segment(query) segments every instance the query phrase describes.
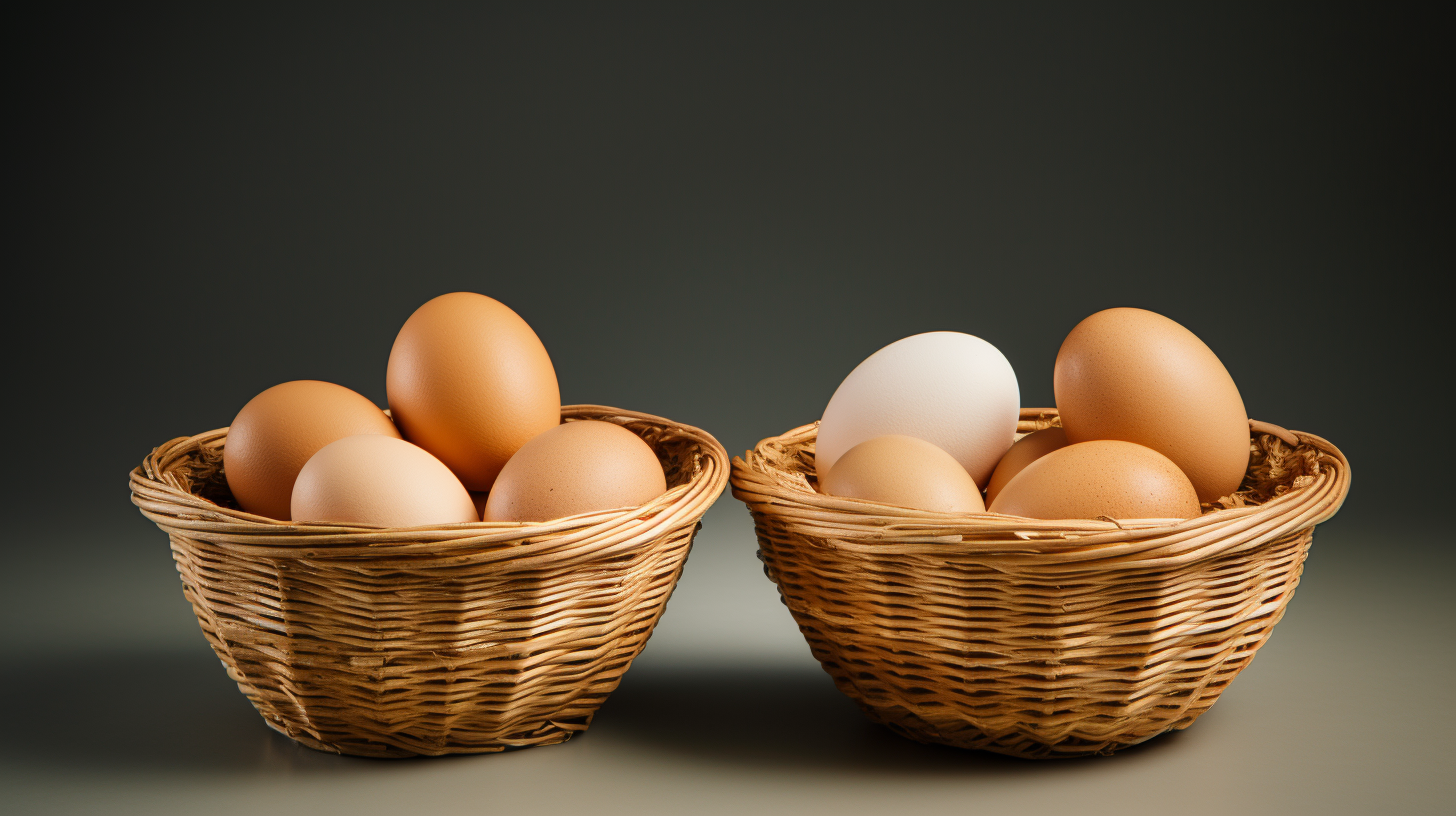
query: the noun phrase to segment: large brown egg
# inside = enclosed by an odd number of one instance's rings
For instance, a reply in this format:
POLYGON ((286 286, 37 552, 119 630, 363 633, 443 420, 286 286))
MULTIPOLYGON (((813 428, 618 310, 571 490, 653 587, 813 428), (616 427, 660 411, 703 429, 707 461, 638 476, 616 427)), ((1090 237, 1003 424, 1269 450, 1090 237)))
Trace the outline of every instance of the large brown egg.
POLYGON ((514 311, 494 299, 474 293, 460 292, 438 296, 417 309, 400 330, 390 354, 387 371, 387 394, 391 411, 405 438, 442 460, 471 491, 488 491, 507 460, 529 440, 560 422, 560 391, 552 362, 536 334, 514 311))
POLYGON ((376 435, 359 435, 337 440, 318 451, 302 468, 292 492, 291 509, 294 522, 344 522, 389 527, 405 527, 479 521, 471 497, 455 475, 444 464, 419 447, 398 438, 376 435))
POLYGON ((1049 452, 1065 447, 1069 444, 1063 428, 1053 427, 1030 433, 1015 442, 996 466, 988 483, 985 500, 988 505, 993 502, 1005 485, 1029 464, 1049 452))
POLYGON ((664 470, 651 448, 639 436, 616 424, 593 420, 579 420, 558 425, 531 439, 506 463, 487 498, 483 514, 484 521, 546 521, 587 512, 639 506, 667 491, 664 470))
POLYGON ((1147 446, 1170 458, 1192 480, 1201 501, 1210 502, 1235 492, 1243 479, 1250 457, 1250 430, 1244 403, 1229 373, 1209 347, 1181 325, 1156 313, 1134 308, 1116 308, 1095 313, 1077 325, 1063 342, 1056 360, 1054 378, 1056 402, 1068 440, 1075 443, 1097 440, 1122 440, 1147 446))
POLYGON ((1199 515, 1200 507, 1193 485, 1171 460, 1148 447, 1123 441, 1105 440, 1073 444, 1050 452, 1030 463, 1002 489, 989 508, 994 513, 1040 519, 1091 519, 1103 516, 1114 519, 1189 518, 1199 515))
POLYGON ((290 519, 290 498, 296 478, 307 461, 321 448, 339 439, 359 434, 377 434, 397 438, 401 435, 385 413, 365 397, 345 387, 326 382, 307 380, 283 383, 263 391, 246 404, 229 427, 224 450, 224 472, 230 491, 244 511, 284 521, 290 519))
POLYGON ((838 458, 819 484, 821 492, 830 495, 943 513, 983 513, 985 508, 979 489, 969 474, 954 457, 936 445, 918 438, 901 435, 883 435, 854 445, 838 458))

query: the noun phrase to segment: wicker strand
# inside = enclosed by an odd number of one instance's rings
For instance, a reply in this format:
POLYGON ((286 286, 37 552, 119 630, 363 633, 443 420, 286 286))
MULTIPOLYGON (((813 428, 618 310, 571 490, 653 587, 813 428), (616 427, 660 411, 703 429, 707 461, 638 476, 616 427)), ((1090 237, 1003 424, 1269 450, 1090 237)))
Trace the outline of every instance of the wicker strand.
POLYGON ((669 491, 641 507, 592 513, 541 523, 480 523, 389 529, 337 524, 294 524, 247 514, 230 499, 221 465, 227 429, 172 440, 157 448, 130 476, 133 503, 169 535, 174 559, 201 629, 232 678, 272 728, 310 747, 333 752, 382 757, 485 752, 561 742, 585 728, 649 638, 679 577, 701 517, 727 484, 728 456, 711 434, 661 418, 600 406, 564 406, 563 421, 587 418, 618 423, 643 437, 664 465, 669 491))
MULTIPOLYGON (((1037 758, 1107 753, 1189 725, 1210 707, 1271 633, 1296 588, 1315 525, 1335 514, 1349 490, 1349 464, 1334 446, 1318 437, 1254 421, 1250 469, 1239 491, 1190 520, 1045 521, 987 514, 948 515, 827 496, 814 490, 814 423, 768 439, 732 462, 731 490, 750 510, 760 543, 759 555, 815 656, 841 689, 873 719, 912 739, 1037 758)), ((1023 409, 1018 432, 1024 434, 1060 423, 1055 409, 1023 409)))

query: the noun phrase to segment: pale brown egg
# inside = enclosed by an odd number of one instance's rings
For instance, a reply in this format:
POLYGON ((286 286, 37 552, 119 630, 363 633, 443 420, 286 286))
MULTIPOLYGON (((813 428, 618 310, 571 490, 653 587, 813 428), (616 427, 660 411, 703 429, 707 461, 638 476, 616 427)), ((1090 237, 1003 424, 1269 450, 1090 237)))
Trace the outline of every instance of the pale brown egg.
POLYGON ((1250 430, 1244 403, 1228 371, 1208 346, 1181 325, 1156 313, 1134 308, 1116 308, 1095 313, 1077 325, 1062 343, 1055 365, 1054 384, 1057 405, 1068 440, 1075 443, 1097 440, 1121 440, 1146 445, 1171 459, 1193 483, 1201 501, 1209 502, 1235 492, 1243 479, 1250 457, 1250 430))
POLYGON ((536 334, 514 311, 494 299, 474 293, 459 292, 438 296, 417 309, 400 330, 392 348, 387 367, 387 395, 392 414, 405 438, 433 454, 447 465, 471 491, 488 491, 507 460, 529 440, 560 422, 560 391, 552 362, 536 334))
POLYGON ((983 513, 985 508, 979 489, 970 475, 952 455, 936 445, 918 438, 901 435, 884 435, 856 444, 841 455, 820 482, 820 491, 829 495, 942 513, 983 513))
POLYGON ((639 436, 616 424, 593 420, 579 420, 555 426, 530 440, 505 464, 487 499, 483 515, 485 521, 546 521, 587 512, 639 506, 666 492, 665 474, 655 453, 639 436))
POLYGON ((1049 452, 1065 447, 1069 444, 1063 428, 1053 427, 1030 433, 1018 440, 999 461, 988 482, 985 500, 989 506, 1008 482, 1029 464, 1049 452))
POLYGON ((243 407, 229 428, 224 449, 224 471, 228 486, 241 508, 251 513, 283 521, 290 520, 290 497, 299 472, 317 451, 338 439, 359 434, 377 434, 397 438, 401 435, 388 416, 367 398, 347 388, 328 382, 304 380, 283 383, 259 393, 243 407))
POLYGON ((379 435, 359 435, 337 440, 319 450, 301 469, 290 500, 294 522, 344 522, 389 527, 402 527, 473 522, 478 520, 471 497, 455 475, 440 461, 417 446, 397 438, 379 435))
POLYGON ((1115 519, 1189 518, 1199 515, 1200 508, 1195 489, 1183 472, 1168 458, 1146 446, 1115 440, 1102 440, 1072 444, 1050 452, 1030 463, 1002 489, 989 508, 994 513, 1040 519, 1091 519, 1103 516, 1115 519))

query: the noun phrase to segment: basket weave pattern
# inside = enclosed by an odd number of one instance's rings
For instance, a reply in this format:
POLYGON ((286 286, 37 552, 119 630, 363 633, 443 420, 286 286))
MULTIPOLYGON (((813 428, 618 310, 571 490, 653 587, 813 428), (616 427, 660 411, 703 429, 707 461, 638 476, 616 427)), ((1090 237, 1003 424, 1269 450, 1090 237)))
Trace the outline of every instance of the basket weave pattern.
POLYGON ((232 504, 221 468, 226 429, 171 441, 156 449, 131 476, 132 501, 169 535, 174 559, 200 626, 231 677, 272 727, 311 748, 378 757, 484 752, 561 742, 584 728, 647 641, 681 573, 700 518, 725 487, 727 454, 707 432, 659 418, 600 406, 563 407, 563 421, 590 418, 617 423, 639 434, 660 457, 670 490, 643 507, 587 514, 544 523, 476 523, 384 530, 356 525, 291 524, 244 513, 232 504))
MULTIPOLYGON (((856 701, 870 718, 911 739, 1035 758, 1107 753, 1186 726, 1209 708, 1270 635, 1298 583, 1315 525, 1335 513, 1349 488, 1349 465, 1324 439, 1253 422, 1255 452, 1243 488, 1220 507, 1183 522, 1039 521, 996 515, 947 515, 827 496, 813 490, 815 423, 766 440, 732 464, 732 490, 754 517, 762 561, 816 657, 841 691, 856 701)), ((1059 423, 1052 409, 1024 409, 1018 432, 1025 433, 1059 423)))

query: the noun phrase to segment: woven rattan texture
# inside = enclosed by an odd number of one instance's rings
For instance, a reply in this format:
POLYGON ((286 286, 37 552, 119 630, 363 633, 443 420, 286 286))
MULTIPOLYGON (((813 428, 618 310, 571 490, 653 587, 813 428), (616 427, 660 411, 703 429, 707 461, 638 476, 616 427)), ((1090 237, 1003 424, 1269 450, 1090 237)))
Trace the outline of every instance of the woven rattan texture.
MULTIPOLYGON (((869 717, 912 739, 1033 758, 1107 753, 1192 724, 1250 661, 1282 615, 1299 579, 1315 525, 1334 514, 1349 489, 1349 467, 1340 452, 1323 439, 1254 422, 1254 454, 1240 493, 1186 521, 1040 521, 988 514, 951 516, 827 496, 813 490, 815 424, 764 441, 732 463, 732 493, 747 504, 755 524, 763 563, 815 655, 841 691, 856 701, 869 717)), ((1025 409, 1020 434, 1059 422, 1052 409, 1025 409)))
POLYGON ((155 450, 131 476, 132 501, 168 534, 183 587, 207 639, 235 681, 273 728, 312 748, 381 757, 483 752, 560 742, 585 728, 647 640, 681 574, 699 519, 726 486, 729 457, 709 433, 664 419, 600 406, 564 407, 563 421, 586 418, 615 422, 638 433, 657 453, 667 475, 668 493, 639 508, 582 515, 543 524, 483 523, 400 529, 285 523, 247 514, 231 505, 220 463, 227 429, 170 441, 155 450))

